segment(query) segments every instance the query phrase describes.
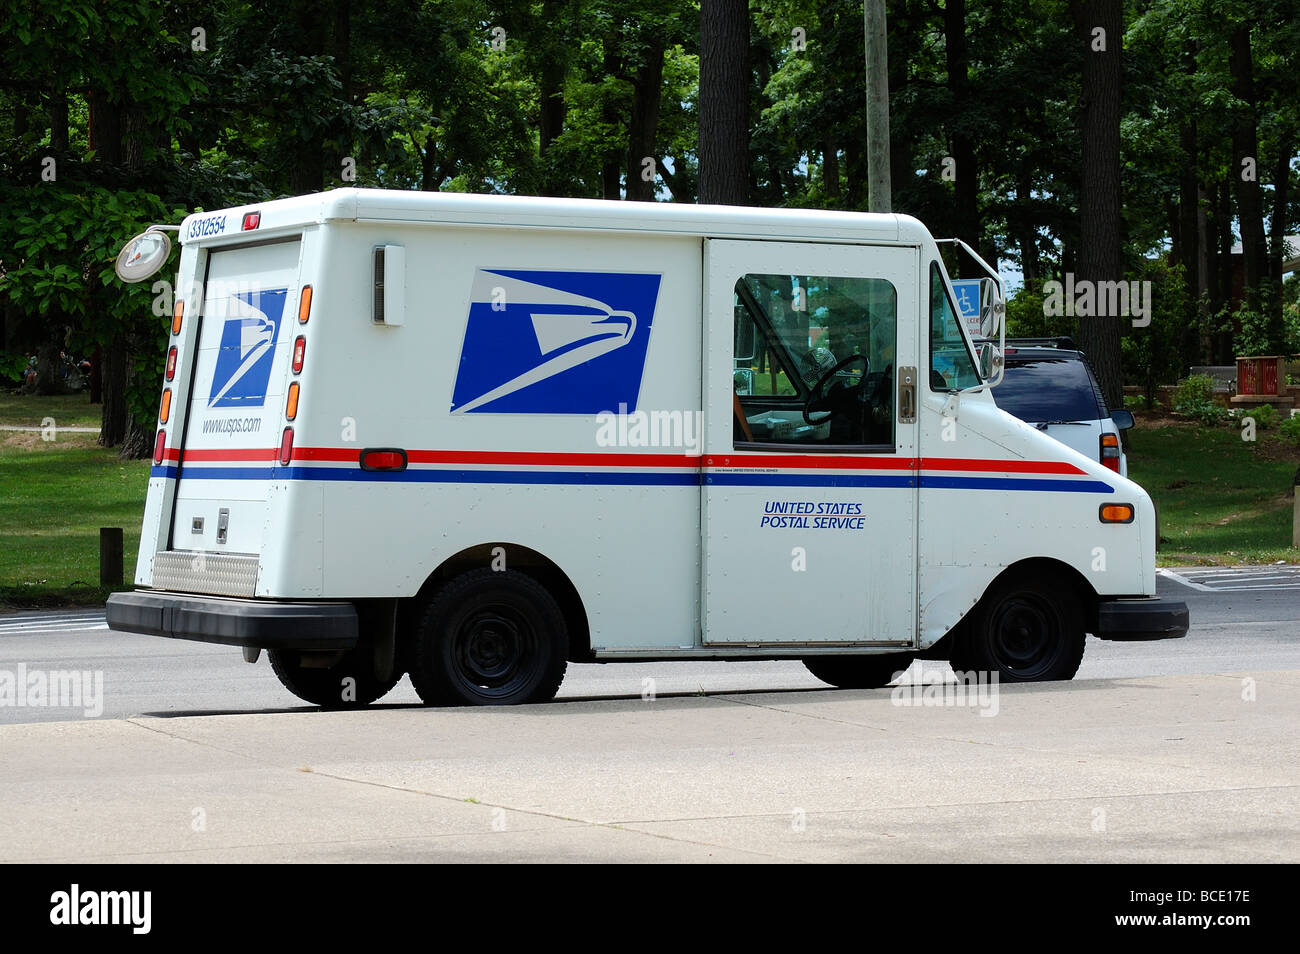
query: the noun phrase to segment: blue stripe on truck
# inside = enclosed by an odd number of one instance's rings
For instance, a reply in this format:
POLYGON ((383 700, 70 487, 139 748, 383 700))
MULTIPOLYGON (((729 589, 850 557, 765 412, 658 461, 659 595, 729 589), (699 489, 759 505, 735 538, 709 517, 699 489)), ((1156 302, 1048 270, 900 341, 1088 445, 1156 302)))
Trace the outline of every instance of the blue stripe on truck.
MULTIPOLYGON (((186 467, 183 477, 195 480, 314 480, 401 483, 480 483, 553 485, 658 486, 699 486, 702 482, 715 486, 858 487, 917 487, 917 475, 844 474, 729 473, 671 472, 539 471, 411 469, 399 472, 369 472, 351 468, 301 467, 271 467, 186 467)), ((999 490, 1114 494, 1114 489, 1104 482, 1093 480, 1005 477, 984 477, 920 475, 919 486, 925 489, 999 490)), ((153 466, 150 477, 176 478, 176 466, 153 466)))

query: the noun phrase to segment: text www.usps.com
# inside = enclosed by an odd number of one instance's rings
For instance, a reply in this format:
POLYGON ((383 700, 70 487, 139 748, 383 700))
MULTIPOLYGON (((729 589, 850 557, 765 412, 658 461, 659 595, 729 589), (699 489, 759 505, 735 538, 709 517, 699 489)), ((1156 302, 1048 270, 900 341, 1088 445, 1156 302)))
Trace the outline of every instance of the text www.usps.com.
POLYGON ((246 433, 260 430, 262 421, 258 416, 249 418, 211 419, 203 421, 203 433, 246 433))
POLYGON ((1171 913, 1169 914, 1145 914, 1115 915, 1115 925, 1200 927, 1202 929, 1208 929, 1212 926, 1250 926, 1250 915, 1186 915, 1171 913))

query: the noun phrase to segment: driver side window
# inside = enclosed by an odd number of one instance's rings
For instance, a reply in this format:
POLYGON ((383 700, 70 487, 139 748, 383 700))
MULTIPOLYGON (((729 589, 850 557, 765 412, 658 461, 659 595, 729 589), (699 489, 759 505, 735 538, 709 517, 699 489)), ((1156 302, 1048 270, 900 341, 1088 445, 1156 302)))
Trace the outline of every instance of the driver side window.
POLYGON ((754 450, 780 450, 787 447, 893 451, 894 441, 894 361, 897 327, 897 294, 892 283, 882 279, 798 275, 748 274, 736 283, 734 296, 735 328, 733 355, 735 405, 734 444, 754 450))

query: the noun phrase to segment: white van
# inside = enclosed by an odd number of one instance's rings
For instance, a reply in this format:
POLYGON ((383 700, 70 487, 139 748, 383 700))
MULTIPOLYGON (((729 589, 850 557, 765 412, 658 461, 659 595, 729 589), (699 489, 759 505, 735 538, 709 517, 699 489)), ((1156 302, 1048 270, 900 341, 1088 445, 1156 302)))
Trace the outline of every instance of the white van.
MULTIPOLYGON (((1111 640, 1181 637, 1189 624, 1185 605, 1155 598, 1154 507, 1142 488, 998 409, 982 379, 933 237, 909 216, 344 189, 187 217, 161 408, 135 581, 141 589, 109 599, 108 624, 116 630, 239 645, 252 663, 267 649, 276 674, 295 695, 320 706, 367 705, 407 674, 427 704, 502 704, 550 699, 570 661, 798 659, 831 685, 882 687, 917 654, 1013 680, 1070 679, 1090 634, 1111 640)), ((119 273, 138 281, 166 259, 166 236, 153 229, 126 246, 119 273)))

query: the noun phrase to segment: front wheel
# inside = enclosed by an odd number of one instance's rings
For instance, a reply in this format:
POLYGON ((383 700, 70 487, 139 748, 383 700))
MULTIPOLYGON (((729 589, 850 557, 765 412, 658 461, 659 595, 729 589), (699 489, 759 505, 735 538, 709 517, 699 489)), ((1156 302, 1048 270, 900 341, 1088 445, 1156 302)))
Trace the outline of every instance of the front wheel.
POLYGON ((821 656, 804 658, 803 662, 813 676, 838 688, 851 689, 880 688, 887 686, 895 677, 910 666, 914 657, 908 653, 888 653, 884 654, 853 656, 821 656))
POLYGON ((562 612, 550 593, 534 579, 518 571, 482 569, 465 573, 446 584, 431 601, 417 635, 411 680, 422 700, 428 705, 503 705, 549 701, 556 694, 567 667, 567 630, 562 612))
POLYGON ((1003 682, 1027 682, 1072 679, 1082 660, 1086 637, 1079 600, 1066 580, 1053 577, 1033 582, 1022 579, 1011 579, 998 584, 987 593, 963 634, 964 639, 959 651, 954 653, 954 669, 957 662, 976 670, 995 672, 1003 682))

